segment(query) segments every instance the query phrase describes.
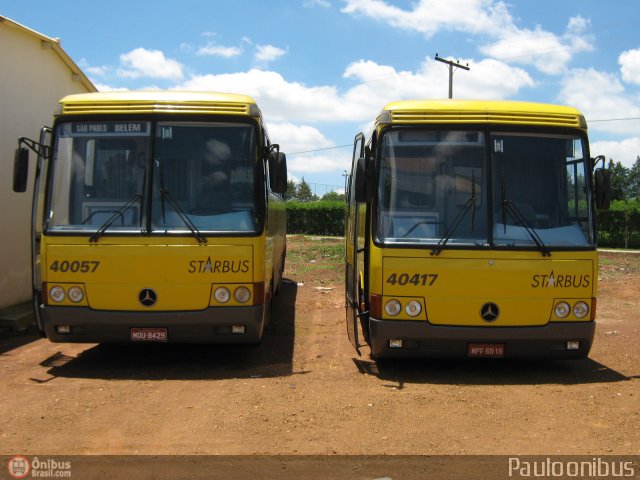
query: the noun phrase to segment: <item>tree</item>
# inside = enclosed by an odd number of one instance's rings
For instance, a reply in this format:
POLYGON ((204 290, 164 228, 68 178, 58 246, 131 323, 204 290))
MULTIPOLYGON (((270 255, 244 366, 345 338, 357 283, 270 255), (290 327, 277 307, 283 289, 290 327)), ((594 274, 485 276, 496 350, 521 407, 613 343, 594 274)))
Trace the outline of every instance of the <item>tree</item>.
POLYGON ((321 199, 321 200, 326 201, 336 201, 345 202, 345 194, 343 193, 338 193, 334 191, 333 191, 326 193, 321 199))
POLYGON ((291 200, 296 198, 297 192, 297 186, 294 180, 288 180, 287 183, 287 188, 285 194, 285 200, 291 200))
POLYGON ((317 200, 317 196, 313 194, 309 185, 304 179, 303 176, 301 182, 297 187, 296 194, 296 199, 301 202, 307 202, 317 200))
POLYGON ((633 165, 629 171, 628 176, 628 192, 627 199, 640 199, 640 157, 639 155, 633 165))
POLYGON ((614 162, 613 160, 609 160, 608 167, 611 173, 611 200, 625 200, 628 198, 629 180, 629 170, 619 162, 614 162))

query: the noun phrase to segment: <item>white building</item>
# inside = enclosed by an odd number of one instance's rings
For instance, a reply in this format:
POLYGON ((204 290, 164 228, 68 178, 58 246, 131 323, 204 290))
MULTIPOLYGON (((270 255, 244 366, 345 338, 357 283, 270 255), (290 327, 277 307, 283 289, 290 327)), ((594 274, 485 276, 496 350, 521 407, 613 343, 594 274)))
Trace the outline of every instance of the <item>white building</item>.
POLYGON ((67 94, 97 91, 95 87, 61 47, 59 39, 50 38, 21 25, 0 15, 0 172, 0 288, 0 309, 31 299, 31 277, 30 228, 35 155, 30 155, 29 187, 26 193, 13 193, 13 172, 14 154, 20 136, 38 139, 41 126, 52 126, 52 117, 60 99, 67 94))

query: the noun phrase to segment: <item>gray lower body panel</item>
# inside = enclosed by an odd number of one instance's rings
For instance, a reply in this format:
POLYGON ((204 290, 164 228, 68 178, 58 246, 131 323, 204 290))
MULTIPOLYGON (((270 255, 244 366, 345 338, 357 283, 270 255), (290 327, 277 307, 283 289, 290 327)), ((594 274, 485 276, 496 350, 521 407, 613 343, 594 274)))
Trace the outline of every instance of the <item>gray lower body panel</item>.
POLYGON ((371 350, 373 355, 380 358, 403 357, 467 357, 469 345, 473 343, 488 344, 504 344, 504 358, 546 358, 565 359, 586 358, 591 348, 595 331, 595 322, 554 322, 542 326, 522 327, 473 327, 437 326, 426 322, 410 321, 392 321, 370 318, 371 350), (403 348, 390 348, 389 343, 390 339, 403 339, 403 348), (567 341, 579 341, 578 350, 567 350, 567 341))
POLYGON ((146 312, 118 311, 101 311, 80 307, 61 307, 41 306, 39 310, 45 334, 52 342, 99 343, 131 343, 131 328, 167 328, 167 341, 173 343, 258 343, 262 337, 264 305, 246 307, 219 307, 196 311, 168 311, 146 312), (232 334, 232 325, 244 325, 245 334, 232 334), (70 326, 70 334, 58 333, 57 326, 70 326))

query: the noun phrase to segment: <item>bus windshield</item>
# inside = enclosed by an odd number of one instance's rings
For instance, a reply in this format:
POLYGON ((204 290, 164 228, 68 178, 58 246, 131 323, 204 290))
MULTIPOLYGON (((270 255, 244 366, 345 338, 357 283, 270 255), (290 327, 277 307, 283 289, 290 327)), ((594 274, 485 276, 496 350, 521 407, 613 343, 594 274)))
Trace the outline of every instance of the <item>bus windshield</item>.
POLYGON ((420 244, 477 247, 531 247, 546 252, 549 247, 584 247, 593 245, 593 229, 585 182, 587 171, 583 141, 579 136, 464 130, 436 130, 413 128, 388 129, 381 135, 379 151, 379 177, 375 231, 377 241, 386 244, 420 244))
POLYGON ((257 216, 256 165, 257 153, 255 127, 247 123, 234 123, 118 121, 100 122, 66 122, 57 126, 53 170, 53 179, 47 228, 51 232, 93 232, 140 233, 229 232, 257 232, 257 216))

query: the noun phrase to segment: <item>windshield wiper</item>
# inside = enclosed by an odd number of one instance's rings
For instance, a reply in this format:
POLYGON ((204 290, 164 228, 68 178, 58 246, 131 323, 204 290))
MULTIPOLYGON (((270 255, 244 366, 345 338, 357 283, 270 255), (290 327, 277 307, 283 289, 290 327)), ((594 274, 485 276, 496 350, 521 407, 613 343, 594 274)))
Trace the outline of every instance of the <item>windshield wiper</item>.
POLYGON ((453 235, 457 229, 462 220, 468 212, 469 210, 473 210, 474 213, 472 219, 472 231, 474 226, 475 208, 475 196, 472 195, 467 201, 443 236, 440 239, 435 247, 431 251, 431 255, 439 255, 444 248, 448 241, 453 235))
POLYGON ((156 169, 159 171, 159 176, 160 186, 159 190, 161 195, 161 208, 163 221, 166 223, 165 213, 165 207, 164 200, 167 199, 174 210, 178 215, 182 221, 189 229, 199 243, 207 243, 207 239, 202 234, 191 220, 189 216, 179 204, 175 200, 169 191, 164 186, 164 169, 159 160, 155 160, 156 169))
POLYGON ((411 233, 417 228, 422 225, 428 225, 438 223, 431 220, 423 220, 416 222, 403 236, 403 238, 407 238, 409 235, 411 233))
POLYGON ((174 210, 178 215, 183 222, 189 229, 193 235, 199 243, 207 243, 207 239, 201 233, 189 217, 189 216, 175 200, 171 194, 168 190, 164 188, 160 188, 160 193, 162 198, 167 199, 174 210))
POLYGON ((502 220, 505 235, 506 235, 507 225, 507 213, 511 214, 518 225, 525 229, 540 251, 543 257, 547 256, 551 257, 551 252, 528 221, 526 219, 522 213, 515 205, 512 201, 506 198, 504 172, 501 168, 501 196, 502 216, 502 220))
POLYGON ((509 213, 520 227, 524 228, 540 251, 543 257, 547 256, 551 256, 551 252, 528 221, 526 219, 522 213, 511 200, 506 199, 504 177, 502 177, 501 195, 502 197, 501 201, 502 207, 502 217, 505 235, 506 235, 507 223, 507 213, 509 213))
POLYGON ((104 233, 115 221, 119 216, 122 220, 122 223, 124 223, 124 213, 132 207, 141 201, 143 197, 142 195, 137 193, 133 195, 130 199, 111 215, 90 238, 90 242, 96 242, 104 233))
POLYGON ((503 199, 502 203, 505 234, 506 232, 506 216, 507 212, 513 217, 518 225, 525 229, 540 251, 543 257, 547 256, 551 257, 551 251, 544 243, 535 230, 512 201, 503 199))
POLYGON ((475 179, 474 173, 472 171, 472 194, 458 214, 454 219, 452 223, 445 233, 440 239, 436 246, 431 250, 431 255, 439 255, 444 248, 448 241, 454 234, 461 222, 470 209, 472 211, 471 226, 471 230, 473 233, 475 226, 475 214, 476 202, 475 179))

